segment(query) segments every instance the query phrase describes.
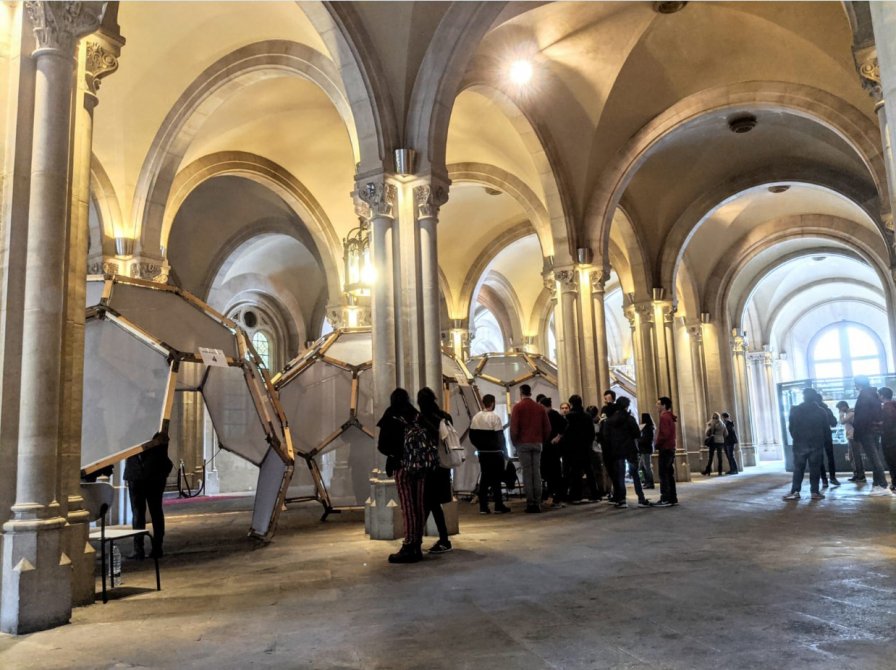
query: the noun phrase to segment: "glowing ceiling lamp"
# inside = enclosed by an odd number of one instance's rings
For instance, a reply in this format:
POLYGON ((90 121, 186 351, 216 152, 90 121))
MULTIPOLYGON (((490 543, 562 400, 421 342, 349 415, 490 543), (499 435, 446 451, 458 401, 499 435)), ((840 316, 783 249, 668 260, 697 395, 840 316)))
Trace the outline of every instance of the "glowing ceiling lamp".
POLYGON ((522 86, 526 84, 531 80, 533 73, 533 68, 531 62, 527 60, 515 60, 510 67, 510 78, 513 83, 518 86, 522 86))
POLYGON ((362 218, 359 222, 359 226, 351 230, 348 235, 343 241, 344 255, 345 283, 344 290, 346 294, 357 297, 370 295, 372 285, 375 279, 375 273, 372 263, 370 244, 369 223, 362 218))

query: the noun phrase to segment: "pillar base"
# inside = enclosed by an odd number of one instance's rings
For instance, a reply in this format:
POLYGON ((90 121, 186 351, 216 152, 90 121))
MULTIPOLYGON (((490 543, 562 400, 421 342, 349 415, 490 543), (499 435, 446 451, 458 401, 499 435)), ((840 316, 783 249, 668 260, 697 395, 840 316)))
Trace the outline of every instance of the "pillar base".
POLYGON ((691 481, 690 465, 689 464, 688 453, 683 450, 677 450, 675 454, 675 474, 676 482, 687 482, 691 481))
POLYGON ((403 537, 404 530, 403 517, 400 507, 397 491, 394 479, 387 477, 384 472, 375 469, 370 477, 371 493, 365 504, 365 531, 369 536, 371 540, 393 540, 403 537))
POLYGON ((755 446, 751 444, 752 445, 741 445, 739 451, 739 463, 744 467, 752 467, 758 465, 757 452, 755 446))
POLYGON ((771 443, 759 445, 757 453, 757 458, 759 462, 775 460, 781 460, 784 458, 783 453, 783 448, 781 444, 771 443))
POLYGON ((2 564, 2 599, 0 603, 0 631, 18 635, 47 629, 68 623, 71 617, 72 603, 71 579, 72 575, 71 561, 64 551, 64 518, 54 518, 46 520, 23 522, 9 521, 4 526, 2 564))
MULTIPOLYGON (((441 505, 445 515, 446 524, 449 535, 455 535, 459 534, 458 501, 454 498, 452 501, 441 505)), ((425 535, 437 537, 438 533, 435 522, 430 514, 427 520, 425 528, 425 535)))
POLYGON ((705 469, 708 458, 708 449, 702 449, 698 452, 688 452, 687 456, 689 467, 689 471, 692 473, 702 473, 705 469))
POLYGON ((72 580, 71 585, 73 606, 82 606, 94 603, 96 592, 95 568, 96 564, 96 551, 88 541, 89 531, 89 524, 86 520, 82 522, 72 523, 66 527, 68 538, 67 544, 72 563, 72 580))

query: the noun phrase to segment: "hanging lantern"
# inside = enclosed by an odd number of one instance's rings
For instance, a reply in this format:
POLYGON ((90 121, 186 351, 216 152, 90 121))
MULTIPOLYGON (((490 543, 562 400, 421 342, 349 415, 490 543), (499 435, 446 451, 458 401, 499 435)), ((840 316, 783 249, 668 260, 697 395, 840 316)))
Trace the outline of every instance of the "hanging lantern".
POLYGON ((344 251, 345 279, 344 293, 353 296, 369 296, 375 275, 372 263, 370 244, 369 223, 361 217, 358 227, 352 229, 343 241, 344 251))

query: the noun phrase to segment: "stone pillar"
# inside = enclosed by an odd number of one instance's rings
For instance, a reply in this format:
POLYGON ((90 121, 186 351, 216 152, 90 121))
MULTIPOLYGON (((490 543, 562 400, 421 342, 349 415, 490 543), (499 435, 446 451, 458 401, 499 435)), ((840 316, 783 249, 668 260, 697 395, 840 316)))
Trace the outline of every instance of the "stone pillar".
POLYGON ((578 291, 577 273, 574 269, 554 270, 554 275, 560 296, 559 303, 560 318, 555 317, 555 326, 562 323, 562 328, 557 328, 557 351, 558 365, 560 369, 560 387, 559 392, 562 400, 573 394, 582 394, 581 368, 578 341, 578 330, 576 320, 577 313, 576 302, 578 291))
MULTIPOLYGON (((597 375, 596 383, 599 394, 610 387, 610 379, 605 306, 605 284, 609 277, 609 270, 604 269, 591 272, 591 293, 593 301, 593 313, 595 352, 597 375)), ((602 396, 597 398, 599 406, 601 404, 602 396)))
POLYGON ((779 358, 769 347, 764 347, 763 368, 763 378, 767 396, 769 400, 768 409, 768 417, 770 429, 770 458, 776 460, 784 458, 779 411, 777 384, 778 373, 777 369, 779 358))
POLYGON ((395 187, 387 181, 367 183, 358 193, 360 199, 359 214, 369 219, 371 234, 371 254, 375 275, 371 299, 373 369, 374 381, 374 414, 379 417, 388 405, 390 392, 397 386, 396 359, 394 276, 395 270, 393 260, 393 230, 396 195, 395 187))
MULTIPOLYGON (((657 399, 662 395, 658 391, 654 350, 654 309, 651 301, 631 303, 625 307, 625 314, 631 327, 633 348, 638 394, 638 406, 654 412, 657 399)), ((673 407, 676 400, 673 396, 673 407)))
POLYGON ((740 442, 741 458, 744 467, 757 465, 753 435, 752 416, 750 411, 746 353, 747 343, 745 334, 733 329, 731 343, 734 383, 735 410, 737 417, 738 435, 740 442))
POLYGON ((603 389, 598 387, 598 367, 594 313, 594 302, 591 291, 592 287, 591 272, 590 268, 580 268, 578 280, 579 293, 577 303, 577 318, 579 325, 579 337, 581 393, 586 406, 590 404, 600 405, 603 389))
POLYGON ((442 393, 441 342, 440 308, 441 304, 440 293, 437 236, 438 211, 445 198, 436 187, 435 191, 430 183, 416 186, 413 190, 419 239, 420 259, 420 290, 422 299, 424 378, 425 385, 433 389, 441 401, 442 393))
POLYGON ((25 6, 34 28, 38 46, 33 55, 36 65, 33 144, 29 204, 29 222, 25 284, 16 498, 11 519, 4 524, 2 610, 0 614, 0 631, 21 634, 60 625, 69 620, 72 606, 71 559, 66 553, 63 533, 66 523, 58 500, 61 387, 63 379, 63 335, 67 260, 67 226, 70 214, 69 183, 72 108, 76 40, 98 28, 105 2, 28 2, 25 6))
POLYGON ((703 325, 701 321, 687 323, 690 347, 691 371, 694 393, 694 412, 698 420, 695 424, 695 429, 690 437, 692 441, 687 443, 689 468, 692 472, 700 472, 704 470, 708 459, 708 449, 703 444, 703 422, 708 415, 707 385, 705 352, 703 345, 703 325))
POLYGON ((74 145, 72 171, 72 205, 69 231, 68 260, 65 295, 65 321, 63 335, 63 371, 64 383, 61 390, 60 452, 59 459, 60 476, 57 498, 68 521, 68 554, 72 561, 72 600, 74 605, 91 604, 95 597, 95 551, 88 541, 89 519, 80 494, 81 430, 83 395, 84 331, 89 231, 89 211, 93 129, 93 111, 98 103, 97 93, 102 79, 116 70, 123 41, 114 22, 112 30, 102 29, 79 44, 78 86, 74 116, 74 145))
POLYGON ((893 215, 896 210, 896 161, 893 156, 896 151, 896 130, 888 120, 896 118, 896 7, 890 2, 870 2, 869 5, 873 29, 875 45, 856 51, 855 58, 863 84, 877 102, 876 109, 881 129, 884 154, 889 190, 889 214, 888 227, 893 228, 893 215))

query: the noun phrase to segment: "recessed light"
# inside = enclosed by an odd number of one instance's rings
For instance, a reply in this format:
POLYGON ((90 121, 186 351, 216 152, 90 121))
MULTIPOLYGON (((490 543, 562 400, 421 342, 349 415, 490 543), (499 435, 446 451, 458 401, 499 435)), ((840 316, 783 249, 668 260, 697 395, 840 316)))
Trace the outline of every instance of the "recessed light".
POLYGON ((502 194, 501 190, 486 186, 482 188, 484 188, 485 193, 491 196, 497 196, 502 194))
POLYGON ((813 256, 812 259, 813 261, 820 262, 826 260, 827 257, 823 255, 819 255, 817 256, 813 256))
POLYGON ((773 185, 768 187, 768 191, 774 194, 778 194, 783 193, 790 189, 790 185, 784 184, 773 185))
POLYGON ((531 79, 533 72, 533 68, 531 62, 527 60, 515 60, 510 67, 510 77, 512 82, 517 85, 520 86, 527 84, 531 79))

